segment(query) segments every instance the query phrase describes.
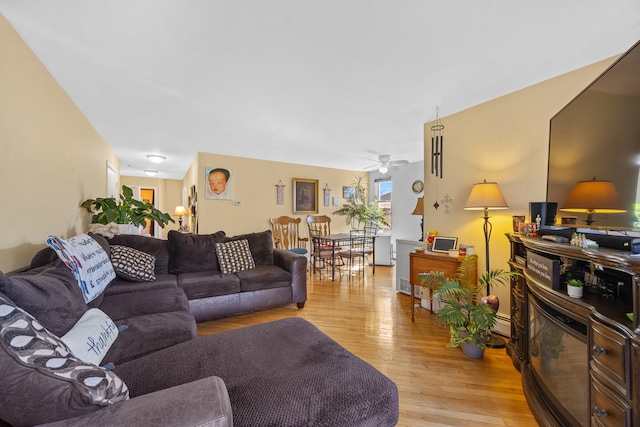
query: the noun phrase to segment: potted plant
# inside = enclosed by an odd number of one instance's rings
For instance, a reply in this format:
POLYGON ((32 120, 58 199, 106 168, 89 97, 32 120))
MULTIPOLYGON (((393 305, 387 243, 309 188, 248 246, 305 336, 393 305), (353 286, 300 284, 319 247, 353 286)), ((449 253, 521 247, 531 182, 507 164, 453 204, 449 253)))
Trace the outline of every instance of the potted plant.
POLYGON ((573 279, 570 279, 566 282, 567 286, 567 292, 570 297, 575 298, 582 298, 583 294, 583 284, 580 280, 572 278, 573 279))
POLYGON ((355 229, 360 229, 362 225, 369 225, 373 226, 388 225, 384 215, 384 210, 379 206, 377 198, 374 198, 373 202, 369 203, 367 199, 367 193, 366 189, 362 184, 362 177, 357 177, 352 184, 354 191, 352 195, 341 208, 333 212, 333 214, 346 216, 346 223, 350 225, 355 229))
POLYGON ((146 220, 154 221, 162 228, 170 222, 175 222, 170 215, 155 208, 152 204, 140 201, 133 198, 133 192, 131 188, 122 184, 122 192, 117 199, 113 197, 106 198, 86 199, 80 206, 92 214, 91 222, 95 224, 105 224, 114 223, 124 225, 130 224, 137 227, 146 225, 146 220))
POLYGON ((492 339, 492 329, 495 325, 497 320, 496 310, 488 304, 479 302, 485 289, 489 286, 505 285, 520 274, 516 272, 511 272, 500 269, 493 269, 480 276, 476 283, 473 279, 476 274, 476 257, 467 257, 462 261, 455 278, 446 278, 442 272, 419 273, 419 277, 423 285, 431 289, 431 299, 442 302, 437 317, 439 322, 449 325, 450 335, 449 347, 456 347, 460 346, 464 353, 470 357, 481 358, 487 345, 492 339))

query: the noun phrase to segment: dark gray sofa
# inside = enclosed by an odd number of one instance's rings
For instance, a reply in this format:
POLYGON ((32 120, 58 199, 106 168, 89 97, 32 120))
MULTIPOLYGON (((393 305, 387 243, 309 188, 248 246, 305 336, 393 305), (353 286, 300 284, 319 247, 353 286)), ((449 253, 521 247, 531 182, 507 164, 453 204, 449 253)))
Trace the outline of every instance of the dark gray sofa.
MULTIPOLYGON (((307 261, 305 257, 280 249, 275 250, 271 230, 229 237, 222 231, 205 235, 195 235, 169 231, 167 240, 151 239, 146 237, 133 235, 119 235, 107 240, 110 245, 121 245, 128 246, 155 256, 155 273, 157 280, 143 285, 136 284, 136 291, 141 286, 157 288, 159 286, 168 287, 177 286, 183 290, 188 298, 190 311, 198 322, 294 303, 300 308, 304 307, 307 296, 307 261), (247 239, 256 268, 229 274, 221 274, 216 251, 216 244, 247 239)), ((109 285, 106 294, 127 293, 134 289, 129 281, 122 279, 116 279, 109 285)))
MULTIPOLYGON (((191 286, 188 273, 169 274, 170 242, 136 236, 119 236, 107 242, 95 235, 104 248, 126 244, 156 254, 156 280, 152 282, 133 282, 121 279, 114 280, 100 298, 86 305, 74 277, 66 266, 45 250, 37 254, 30 269, 9 275, 0 274, 0 373, 0 425, 101 426, 268 426, 305 426, 312 425, 389 426, 397 424, 398 398, 396 385, 377 370, 353 355, 304 319, 291 318, 198 338, 191 302, 205 299, 201 313, 206 317, 235 312, 219 310, 214 306, 227 300, 214 295, 197 294, 191 286), (122 330, 99 367, 80 363, 64 351, 64 344, 55 343, 91 307, 98 307, 110 316, 122 330), (48 365, 50 360, 56 361, 53 371, 65 360, 63 379, 56 377, 48 365), (91 391, 86 391, 85 381, 110 398, 97 401, 91 391), (24 328, 23 310, 35 317, 35 329, 24 328), (15 355, 29 355, 28 364, 15 355), (41 354, 47 351, 56 353, 48 359, 41 354), (34 340, 41 333, 50 338, 34 340), (193 292, 189 301, 186 292, 193 292)), ((256 269, 263 271, 267 288, 255 289, 257 277, 238 275, 240 290, 232 293, 248 294, 248 299, 233 304, 238 310, 253 309, 306 300, 306 258, 272 249, 273 264, 266 262, 269 251, 263 244, 270 232, 247 235, 253 249, 262 248, 267 252, 256 251, 256 269), (304 267, 305 290, 282 292, 282 274, 272 272, 279 262, 293 270, 304 267)), ((197 246, 214 239, 233 240, 217 235, 188 239, 197 246)), ((224 274, 206 270, 196 272, 230 281, 224 274)), ((295 272, 288 279, 295 282, 295 272)))

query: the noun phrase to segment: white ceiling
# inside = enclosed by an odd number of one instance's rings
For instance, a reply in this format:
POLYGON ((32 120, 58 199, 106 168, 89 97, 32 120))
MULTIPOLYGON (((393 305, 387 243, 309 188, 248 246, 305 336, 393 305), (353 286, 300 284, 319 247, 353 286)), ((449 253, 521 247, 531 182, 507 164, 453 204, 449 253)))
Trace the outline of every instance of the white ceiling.
POLYGON ((1 11, 120 158, 122 175, 141 176, 144 169, 159 169, 159 177, 181 179, 198 151, 363 171, 380 154, 390 154, 392 160, 422 161, 423 123, 442 117, 530 85, 626 51, 640 38, 640 0, 542 0, 532 1, 496 0, 270 0, 0 0, 1 11), (154 167, 144 155, 155 152, 169 158, 162 164, 154 167))

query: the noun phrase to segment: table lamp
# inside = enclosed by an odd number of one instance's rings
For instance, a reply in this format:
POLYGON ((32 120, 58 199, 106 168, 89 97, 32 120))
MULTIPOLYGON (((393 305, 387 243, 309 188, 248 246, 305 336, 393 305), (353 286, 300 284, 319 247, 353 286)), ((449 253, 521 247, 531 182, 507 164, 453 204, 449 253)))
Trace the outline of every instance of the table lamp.
POLYGON ((182 218, 182 216, 187 215, 187 212, 184 206, 180 205, 176 207, 174 211, 174 216, 178 216, 179 226, 179 231, 183 231, 182 218))
POLYGON ((423 224, 424 226, 424 216, 423 218, 424 212, 424 198, 420 197, 417 201, 416 205, 412 213, 412 215, 420 215, 421 217, 421 221, 420 225, 421 229, 421 236, 419 240, 419 241, 423 241, 424 239, 423 224))
POLYGON ((564 211, 573 212, 587 212, 586 224, 590 225, 594 222, 593 215, 596 211, 599 213, 622 213, 626 211, 615 187, 611 181, 598 180, 594 177, 592 181, 579 181, 575 185, 564 204, 560 209, 564 211))

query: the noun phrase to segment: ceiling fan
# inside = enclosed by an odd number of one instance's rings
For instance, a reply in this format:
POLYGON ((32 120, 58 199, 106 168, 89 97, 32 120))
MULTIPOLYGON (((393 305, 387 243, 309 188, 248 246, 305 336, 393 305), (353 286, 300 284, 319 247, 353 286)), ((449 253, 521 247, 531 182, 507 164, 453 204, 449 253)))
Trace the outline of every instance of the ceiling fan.
POLYGON ((391 156, 387 154, 383 155, 379 155, 378 159, 376 164, 364 168, 368 170, 372 169, 377 168, 380 173, 387 173, 391 169, 395 169, 399 166, 409 164, 409 161, 405 160, 391 160, 391 156))

